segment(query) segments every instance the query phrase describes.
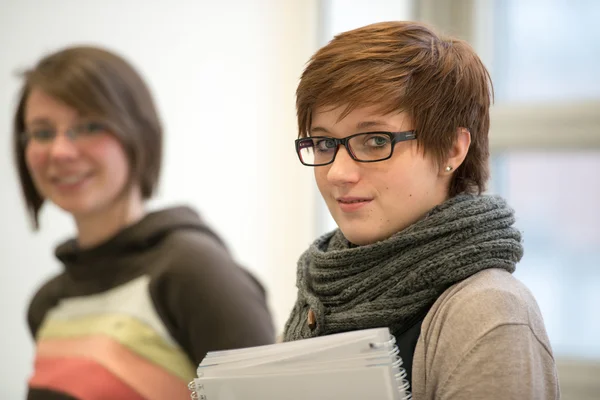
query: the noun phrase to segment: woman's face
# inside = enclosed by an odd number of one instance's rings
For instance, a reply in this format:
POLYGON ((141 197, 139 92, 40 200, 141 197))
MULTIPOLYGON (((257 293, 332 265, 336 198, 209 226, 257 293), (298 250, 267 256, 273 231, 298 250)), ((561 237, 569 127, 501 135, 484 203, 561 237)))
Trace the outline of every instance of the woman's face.
POLYGON ((37 190, 43 197, 76 217, 82 217, 104 211, 113 205, 123 192, 129 176, 128 160, 121 143, 100 124, 86 119, 75 110, 40 90, 33 88, 26 101, 24 117, 26 130, 29 138, 26 145, 25 158, 27 166, 37 190), (65 133, 79 132, 70 137, 65 133))
MULTIPOLYGON (((435 206, 442 203, 447 197, 450 175, 443 166, 436 167, 432 158, 423 155, 422 149, 417 149, 416 139, 397 143, 390 159, 372 163, 362 163, 353 160, 344 147, 340 146, 334 162, 325 166, 314 167, 315 178, 319 189, 334 219, 346 238, 356 245, 370 244, 387 238, 414 223, 435 206)), ((342 138, 358 133, 378 131, 399 132, 413 129, 412 122, 406 114, 402 113, 384 115, 377 114, 374 107, 356 109, 340 121, 337 120, 345 107, 339 107, 334 109, 317 108, 313 116, 310 135, 342 138)))

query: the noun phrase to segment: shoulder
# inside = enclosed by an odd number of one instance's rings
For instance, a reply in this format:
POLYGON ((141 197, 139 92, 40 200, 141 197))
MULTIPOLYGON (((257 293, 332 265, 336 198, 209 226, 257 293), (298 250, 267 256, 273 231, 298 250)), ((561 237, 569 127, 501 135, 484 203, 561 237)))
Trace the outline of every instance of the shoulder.
POLYGON ((169 331, 195 363, 199 363, 207 351, 260 345, 273 342, 273 329, 266 301, 266 294, 264 288, 250 272, 238 265, 222 243, 212 235, 192 230, 181 230, 171 234, 160 243, 164 252, 162 267, 153 273, 150 284, 150 292, 156 310, 169 331))
POLYGON ((206 290, 205 294, 215 293, 218 287, 235 287, 239 285, 243 285, 260 295, 264 295, 264 289, 258 281, 249 271, 238 264, 220 238, 210 230, 185 229, 173 232, 165 238, 160 245, 161 249, 162 267, 153 273, 153 285, 177 290, 184 287, 190 290, 206 290))
POLYGON ((192 229, 181 229, 173 232, 166 236, 161 242, 162 251, 169 261, 173 262, 177 262, 186 266, 197 264, 201 261, 221 261, 231 259, 231 255, 221 239, 209 229, 201 230, 196 228, 192 229))
POLYGON ((46 281, 38 288, 28 304, 27 320, 32 336, 35 337, 39 328, 43 321, 48 311, 56 305, 63 295, 62 282, 64 278, 64 273, 60 273, 46 281))
POLYGON ((433 305, 423 322, 420 340, 423 351, 443 351, 449 363, 453 357, 455 363, 474 348, 480 340, 493 332, 506 331, 506 327, 515 327, 524 332, 530 332, 547 352, 551 354, 550 342, 545 329, 543 319, 537 303, 529 289, 511 274, 501 269, 489 269, 480 272, 446 290, 433 305))
POLYGON ((542 316, 536 301, 532 294, 526 286, 511 274, 504 270, 498 269, 488 269, 478 273, 459 283, 447 289, 438 299, 425 319, 424 323, 428 326, 442 323, 459 331, 467 331, 474 335, 483 335, 499 326, 509 324, 518 324, 530 326, 534 332, 538 330, 544 330, 542 316))
MULTIPOLYGON (((505 386, 505 390, 521 390, 530 387, 541 390, 555 391, 555 375, 552 351, 539 308, 533 296, 526 286, 508 272, 498 269, 488 269, 480 272, 446 290, 437 300, 424 320, 415 355, 415 370, 427 371, 416 378, 416 390, 422 392, 430 390, 438 392, 469 391, 480 394, 487 393, 500 382, 505 386), (478 378, 497 370, 502 369, 512 371, 491 383, 478 378)), ((497 398, 492 395, 485 398, 497 398)))

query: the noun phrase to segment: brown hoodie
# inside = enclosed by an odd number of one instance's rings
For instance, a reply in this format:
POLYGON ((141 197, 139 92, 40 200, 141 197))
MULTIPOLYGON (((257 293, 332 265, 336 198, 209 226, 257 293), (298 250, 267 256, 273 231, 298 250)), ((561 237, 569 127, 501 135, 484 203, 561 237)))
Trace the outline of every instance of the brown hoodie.
POLYGON ((274 342, 274 331, 263 288, 254 277, 235 263, 220 239, 189 207, 178 207, 149 214, 138 223, 125 229, 106 242, 90 249, 79 249, 75 240, 70 240, 56 248, 56 255, 64 264, 66 270, 42 286, 31 301, 28 313, 28 322, 36 343, 35 370, 29 382, 29 399, 186 399, 190 397, 186 385, 195 375, 195 368, 208 351, 255 346, 274 342))

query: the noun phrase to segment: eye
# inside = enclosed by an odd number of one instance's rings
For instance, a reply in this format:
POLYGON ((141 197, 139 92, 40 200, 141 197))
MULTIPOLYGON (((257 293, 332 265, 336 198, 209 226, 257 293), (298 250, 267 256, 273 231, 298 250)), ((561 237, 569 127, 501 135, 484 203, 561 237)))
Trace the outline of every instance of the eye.
POLYGON ((76 131, 81 134, 93 134, 100 133, 106 131, 106 127, 102 124, 97 122, 88 122, 80 124, 78 127, 77 125, 76 131))
POLYGON ((374 147, 384 147, 390 144, 390 139, 388 136, 378 135, 371 135, 366 138, 365 142, 365 146, 374 147))
POLYGON ((31 131, 27 134, 27 136, 37 141, 42 142, 46 142, 52 140, 55 136, 55 131, 51 129, 47 128, 39 128, 31 131))
POLYGON ((335 140, 331 138, 324 138, 322 139, 316 140, 315 147, 316 147, 318 151, 326 151, 331 150, 336 148, 337 144, 335 140))

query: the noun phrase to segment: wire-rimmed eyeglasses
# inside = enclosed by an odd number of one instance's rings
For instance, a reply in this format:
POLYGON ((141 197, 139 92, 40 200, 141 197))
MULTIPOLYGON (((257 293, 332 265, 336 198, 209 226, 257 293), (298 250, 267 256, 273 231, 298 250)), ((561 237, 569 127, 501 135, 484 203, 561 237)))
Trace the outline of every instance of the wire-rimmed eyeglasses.
MULTIPOLYGON (((101 133, 108 132, 108 127, 104 123, 93 121, 85 121, 76 124, 65 131, 64 134, 67 138, 73 142, 84 142, 89 138, 97 136, 101 133)), ((40 126, 22 132, 20 137, 21 141, 24 145, 30 142, 35 143, 40 146, 45 146, 50 145, 59 134, 59 133, 55 128, 46 126, 40 126)))

